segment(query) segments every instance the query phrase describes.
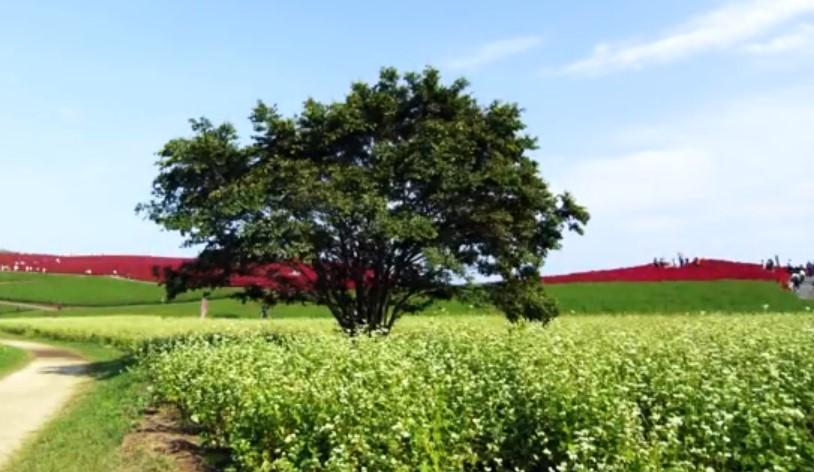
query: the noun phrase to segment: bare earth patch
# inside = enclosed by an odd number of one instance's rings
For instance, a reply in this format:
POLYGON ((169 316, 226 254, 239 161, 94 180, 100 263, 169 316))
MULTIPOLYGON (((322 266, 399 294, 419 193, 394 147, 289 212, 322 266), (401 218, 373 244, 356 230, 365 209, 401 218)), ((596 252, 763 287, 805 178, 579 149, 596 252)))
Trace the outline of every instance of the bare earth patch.
POLYGON ((156 409, 147 410, 143 419, 136 429, 125 437, 122 446, 123 457, 138 457, 146 455, 161 459, 170 465, 171 470, 182 472, 214 472, 219 470, 207 464, 207 450, 201 446, 201 439, 189 429, 185 427, 180 415, 174 408, 164 406, 156 409))

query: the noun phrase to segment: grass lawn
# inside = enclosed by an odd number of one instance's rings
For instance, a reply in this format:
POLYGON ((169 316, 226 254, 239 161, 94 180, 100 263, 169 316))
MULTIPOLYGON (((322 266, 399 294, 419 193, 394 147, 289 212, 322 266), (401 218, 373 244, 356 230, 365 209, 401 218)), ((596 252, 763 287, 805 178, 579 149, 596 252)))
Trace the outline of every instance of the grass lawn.
POLYGON ((28 361, 30 357, 26 351, 11 347, 10 346, 0 345, 0 379, 23 366, 28 361))
MULTIPOLYGON (((775 312, 799 312, 814 308, 814 303, 798 299, 792 292, 781 290, 775 283, 756 281, 714 281, 710 282, 663 282, 639 283, 617 282, 557 284, 547 286, 547 290, 558 302, 563 313, 585 314, 644 313, 681 313, 716 312, 749 313, 768 311, 775 312)), ((0 300, 48 304, 64 304, 66 316, 94 316, 120 314, 170 316, 198 316, 201 291, 183 294, 171 303, 162 303, 164 288, 157 285, 107 277, 47 274, 0 273, 0 300)), ((260 306, 254 303, 243 303, 227 297, 238 289, 220 289, 211 296, 210 315, 217 318, 259 318, 260 306)), ((424 315, 460 315, 496 313, 491 306, 458 300, 438 301, 425 311, 424 315)), ((309 304, 278 305, 269 312, 272 318, 312 318, 331 317, 327 309, 309 304)), ((0 305, 0 316, 42 316, 43 313, 0 305)))
POLYGON ((15 313, 19 313, 27 311, 32 311, 28 308, 23 308, 10 305, 6 305, 0 304, 0 315, 9 315, 15 313))
MULTIPOLYGON (((37 317, 76 317, 122 315, 139 315, 169 317, 199 317, 200 304, 198 300, 163 304, 148 304, 93 307, 65 307, 61 312, 36 311, 36 310, 0 312, 0 318, 37 317)), ((210 300, 208 317, 218 319, 260 319, 260 305, 253 302, 244 303, 234 298, 220 298, 210 300)), ((426 316, 445 315, 475 315, 487 313, 492 314, 497 312, 489 306, 477 306, 455 300, 445 300, 437 302, 421 314, 426 316)), ((304 318, 332 318, 329 311, 326 307, 310 304, 277 305, 268 313, 272 319, 304 318)))
POLYGON ((2 472, 151 472, 170 471, 166 463, 159 458, 145 455, 133 455, 123 456, 120 451, 122 439, 140 417, 146 401, 144 383, 126 368, 129 361, 122 351, 95 343, 70 342, 41 337, 20 337, 0 332, 0 337, 24 339, 43 342, 73 350, 92 361, 92 374, 95 380, 90 383, 53 419, 2 467, 2 472))
POLYGON ((559 284, 546 286, 549 293, 557 299, 563 312, 588 313, 679 313, 717 312, 750 313, 766 311, 777 312, 794 312, 805 311, 806 307, 814 308, 814 302, 801 300, 793 292, 782 290, 774 282, 725 280, 708 282, 651 282, 647 283, 615 282, 559 284))
MULTIPOLYGON (((814 302, 801 300, 792 293, 780 289, 775 283, 748 281, 716 281, 712 282, 594 283, 552 284, 546 288, 552 296, 557 299, 563 314, 623 314, 672 313, 679 314, 707 312, 737 313, 814 311, 814 302)), ((55 300, 86 306, 65 307, 58 316, 152 315, 166 317, 196 317, 199 313, 199 293, 186 294, 172 303, 159 303, 164 288, 149 284, 99 277, 17 274, 0 274, 0 278, 10 276, 20 283, 0 285, 0 300, 7 299, 45 303, 51 303, 55 300)), ((209 316, 213 318, 234 318, 257 319, 260 315, 260 305, 251 302, 245 303, 226 297, 231 290, 222 290, 210 301, 209 316)), ((492 306, 460 300, 446 300, 437 302, 420 314, 424 316, 498 314, 492 306)), ((309 304, 278 305, 269 312, 272 319, 304 318, 331 318, 330 312, 324 307, 309 304)), ((53 316, 55 314, 0 305, 0 318, 53 316)))
MULTIPOLYGON (((154 284, 102 276, 92 276, 22 273, 0 273, 0 300, 36 303, 53 305, 57 304, 81 306, 114 306, 161 303, 164 296, 164 288, 154 284)), ((200 300, 201 291, 182 294, 177 301, 200 300)), ((215 298, 227 296, 233 290, 223 289, 214 293, 211 297, 215 298)))

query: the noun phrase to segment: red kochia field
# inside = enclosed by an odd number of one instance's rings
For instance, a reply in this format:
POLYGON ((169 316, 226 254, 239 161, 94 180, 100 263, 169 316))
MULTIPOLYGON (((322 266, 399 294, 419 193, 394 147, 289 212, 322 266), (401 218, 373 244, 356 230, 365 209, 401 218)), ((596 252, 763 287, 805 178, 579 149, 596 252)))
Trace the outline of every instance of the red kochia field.
MULTIPOLYGON (((163 268, 171 268, 176 269, 185 263, 193 261, 188 258, 160 257, 154 256, 112 255, 69 256, 37 254, 11 253, 0 253, 0 267, 3 271, 20 272, 68 274, 103 276, 116 276, 136 280, 158 282, 163 268)), ((260 270, 257 276, 250 276, 232 277, 231 286, 243 286, 253 284, 268 285, 268 280, 260 275, 260 270)), ((313 279, 313 273, 307 268, 303 268, 299 271, 287 268, 279 268, 280 272, 284 274, 288 273, 292 279, 296 279, 306 282, 313 279)))
MULTIPOLYGON (((585 282, 638 282, 738 280, 774 281, 785 285, 788 281, 788 274, 781 268, 770 271, 756 264, 710 259, 704 259, 695 264, 680 267, 657 267, 651 264, 622 268, 542 277, 543 282, 550 284, 585 282)), ((116 276, 145 281, 159 281, 156 275, 163 267, 176 268, 192 259, 167 257, 119 255, 67 256, 14 253, 0 253, 0 267, 6 271, 35 272, 116 276)), ((234 277, 230 284, 237 286, 252 284, 267 285, 268 280, 259 275, 251 277, 234 277)), ((313 272, 304 266, 300 271, 289 270, 292 279, 298 279, 306 283, 314 278, 313 272)))
POLYGON ((180 258, 141 256, 66 256, 35 254, 9 253, 0 253, 0 264, 5 271, 26 272, 41 272, 67 274, 81 274, 110 276, 115 275, 132 279, 147 281, 157 280, 153 271, 153 267, 178 267, 188 259, 180 258))
POLYGON ((691 264, 680 267, 661 267, 651 264, 616 269, 592 271, 562 275, 548 276, 543 277, 544 282, 550 284, 585 282, 639 282, 741 280, 774 281, 784 285, 788 282, 789 276, 785 269, 779 268, 769 271, 758 264, 709 259, 702 259, 695 264, 691 264))

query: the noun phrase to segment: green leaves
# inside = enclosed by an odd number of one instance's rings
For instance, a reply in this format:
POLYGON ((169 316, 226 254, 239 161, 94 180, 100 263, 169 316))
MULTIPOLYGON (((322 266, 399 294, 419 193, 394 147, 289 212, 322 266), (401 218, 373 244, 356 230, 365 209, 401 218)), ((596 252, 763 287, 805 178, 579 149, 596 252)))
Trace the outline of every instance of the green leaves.
POLYGON ((498 101, 482 107, 467 91, 463 79, 446 86, 435 69, 401 75, 395 69, 385 68, 375 84, 354 83, 344 100, 327 104, 307 99, 300 114, 286 119, 275 108, 259 103, 250 117, 255 131, 250 144, 242 145, 231 125, 214 126, 205 119, 192 121, 194 137, 170 141, 162 152, 152 201, 139 207, 150 219, 187 237, 187 245, 205 245, 201 258, 217 254, 217 261, 203 261, 203 265, 218 266, 227 261, 220 273, 245 273, 251 267, 294 260, 311 263, 319 276, 312 293, 314 300, 331 308, 345 331, 389 329, 416 297, 431 295, 455 276, 474 271, 509 278, 537 272, 549 250, 558 248, 564 230, 581 232, 589 214, 568 195, 552 195, 527 152, 537 147, 534 139, 525 135, 519 106, 498 101))
POLYGON ((559 310, 555 301, 547 295, 537 277, 530 279, 512 279, 492 289, 492 299, 495 306, 506 314, 509 321, 516 322, 521 320, 538 322, 546 324, 559 315, 559 310))

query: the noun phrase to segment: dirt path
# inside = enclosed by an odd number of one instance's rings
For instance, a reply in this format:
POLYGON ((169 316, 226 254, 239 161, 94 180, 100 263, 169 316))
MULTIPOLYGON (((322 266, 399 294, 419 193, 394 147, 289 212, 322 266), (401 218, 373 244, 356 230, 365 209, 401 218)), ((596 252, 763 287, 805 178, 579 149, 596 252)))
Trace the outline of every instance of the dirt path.
POLYGON ((21 444, 29 434, 37 430, 49 419, 58 412, 79 386, 89 378, 84 375, 88 363, 73 353, 47 345, 22 341, 0 340, 0 343, 26 350, 33 354, 33 359, 28 365, 0 380, 0 467, 21 444))
POLYGON ((16 302, 0 300, 0 305, 17 307, 35 310, 48 311, 56 311, 57 309, 56 307, 48 305, 34 304, 30 303, 16 302))

